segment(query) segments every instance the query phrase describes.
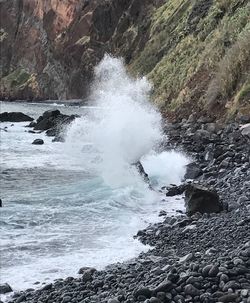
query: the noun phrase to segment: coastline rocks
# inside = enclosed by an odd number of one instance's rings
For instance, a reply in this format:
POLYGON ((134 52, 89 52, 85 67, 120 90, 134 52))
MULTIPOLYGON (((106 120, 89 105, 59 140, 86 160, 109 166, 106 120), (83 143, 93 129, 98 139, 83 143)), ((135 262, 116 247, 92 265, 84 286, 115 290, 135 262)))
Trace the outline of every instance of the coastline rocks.
POLYGON ((4 113, 0 113, 0 122, 22 122, 33 121, 34 119, 27 115, 22 113, 23 112, 2 112, 4 113))
POLYGON ((44 143, 45 142, 41 139, 35 139, 32 143, 32 144, 37 145, 43 145, 44 143))
POLYGON ((5 284, 0 284, 0 294, 5 294, 13 291, 9 284, 7 283, 3 283, 5 284))
POLYGON ((34 130, 45 131, 46 131, 46 135, 50 137, 55 137, 55 139, 51 142, 64 142, 64 134, 66 126, 73 122, 75 118, 79 117, 79 115, 67 115, 63 114, 58 110, 48 110, 50 111, 45 111, 42 116, 39 117, 36 122, 29 125, 30 126, 34 127, 34 130))
POLYGON ((205 187, 200 185, 193 184, 189 184, 186 189, 185 192, 185 201, 186 211, 188 215, 192 215, 198 212, 202 214, 207 213, 217 213, 221 211, 222 211, 222 204, 220 203, 218 194, 214 191, 212 191, 205 187))
POLYGON ((55 136, 59 128, 63 125, 65 125, 70 123, 77 117, 79 116, 75 115, 66 115, 62 114, 59 110, 51 110, 43 112, 43 115, 38 118, 34 127, 35 130, 47 131, 49 130, 54 133, 48 133, 49 136, 55 136))

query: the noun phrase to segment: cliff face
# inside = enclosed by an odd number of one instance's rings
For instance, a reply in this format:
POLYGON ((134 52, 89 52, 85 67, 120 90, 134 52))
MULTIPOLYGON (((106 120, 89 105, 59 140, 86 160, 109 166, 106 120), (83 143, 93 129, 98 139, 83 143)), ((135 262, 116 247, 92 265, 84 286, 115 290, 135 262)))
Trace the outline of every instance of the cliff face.
POLYGON ((98 1, 62 0, 17 0, 11 1, 5 0, 0 2, 1 20, 1 88, 0 99, 55 99, 80 98, 86 95, 93 68, 100 60, 106 52, 124 55, 131 60, 132 51, 136 51, 137 45, 146 43, 145 36, 135 32, 131 26, 139 23, 147 25, 148 21, 142 19, 147 16, 152 5, 140 0, 104 0, 98 1))
POLYGON ((147 75, 154 85, 154 100, 169 116, 173 113, 183 117, 193 112, 214 113, 218 115, 234 115, 236 111, 249 112, 250 80, 249 74, 250 68, 250 5, 248 0, 221 0, 217 1, 207 0, 95 0, 4 0, 0 2, 1 21, 0 32, 1 54, 1 99, 53 99, 80 98, 86 96, 93 69, 106 52, 123 57, 131 72, 147 75))

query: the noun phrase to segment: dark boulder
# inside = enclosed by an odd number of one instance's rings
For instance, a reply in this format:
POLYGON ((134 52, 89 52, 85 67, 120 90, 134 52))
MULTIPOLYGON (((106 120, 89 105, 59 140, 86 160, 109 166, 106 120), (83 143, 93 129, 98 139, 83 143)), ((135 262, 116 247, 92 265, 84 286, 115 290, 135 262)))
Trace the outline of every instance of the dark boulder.
POLYGON ((189 184, 186 189, 185 192, 185 201, 186 211, 188 215, 192 215, 197 212, 202 213, 200 214, 207 213, 217 213, 223 210, 223 208, 222 204, 219 199, 217 192, 211 190, 201 185, 189 184))
POLYGON ((34 128, 36 130, 43 130, 41 131, 47 130, 55 126, 55 121, 52 120, 54 119, 48 118, 43 118, 42 120, 38 119, 36 124, 34 128))
POLYGON ((5 283, 4 284, 0 284, 0 294, 5 294, 13 291, 9 284, 5 283))
POLYGON ((45 111, 42 116, 44 117, 42 118, 47 118, 56 117, 60 115, 61 114, 59 110, 47 110, 49 111, 45 111))
POLYGON ((186 172, 184 178, 187 179, 194 179, 200 176, 201 174, 202 176, 202 171, 199 165, 193 162, 194 163, 191 163, 187 165, 186 166, 186 172))
POLYGON ((32 143, 32 144, 37 145, 43 145, 44 143, 45 142, 41 139, 35 139, 32 143))
POLYGON ((0 122, 20 122, 33 121, 34 119, 29 116, 24 114, 21 112, 3 112, 5 113, 0 113, 0 122))
POLYGON ((54 136, 58 134, 62 129, 62 127, 66 125, 71 123, 75 118, 80 116, 74 115, 66 115, 62 114, 59 110, 51 110, 43 113, 43 115, 38 118, 35 126, 34 127, 35 130, 47 131, 46 135, 50 136, 54 136))
POLYGON ((182 184, 178 186, 177 185, 173 185, 169 187, 166 187, 167 193, 166 191, 166 196, 169 196, 170 197, 183 194, 186 188, 187 184, 182 184))

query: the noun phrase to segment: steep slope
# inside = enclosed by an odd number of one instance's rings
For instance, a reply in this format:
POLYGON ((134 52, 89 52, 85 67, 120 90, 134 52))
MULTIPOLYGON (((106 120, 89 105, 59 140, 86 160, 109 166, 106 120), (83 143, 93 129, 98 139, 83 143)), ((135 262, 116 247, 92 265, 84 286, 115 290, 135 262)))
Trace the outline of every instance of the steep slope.
POLYGON ((248 0, 167 0, 98 0, 86 1, 74 0, 19 0, 9 1, 5 0, 0 2, 1 20, 0 44, 1 48, 1 67, 2 73, 0 98, 10 99, 79 98, 86 96, 94 67, 101 59, 106 52, 123 57, 132 74, 147 75, 154 85, 153 98, 162 110, 170 117, 186 117, 193 112, 201 114, 215 114, 219 117, 232 117, 239 111, 243 113, 250 111, 250 4, 248 0))
POLYGON ((171 111, 175 110, 183 116, 187 116, 192 111, 213 111, 217 114, 224 114, 227 106, 232 114, 240 107, 244 111, 250 111, 250 93, 249 89, 250 79, 250 1, 232 0, 206 1, 208 0, 192 1, 173 0, 166 3, 155 11, 152 16, 149 39, 147 45, 132 65, 134 69, 147 74, 155 86, 155 98, 157 103, 166 110, 171 111))

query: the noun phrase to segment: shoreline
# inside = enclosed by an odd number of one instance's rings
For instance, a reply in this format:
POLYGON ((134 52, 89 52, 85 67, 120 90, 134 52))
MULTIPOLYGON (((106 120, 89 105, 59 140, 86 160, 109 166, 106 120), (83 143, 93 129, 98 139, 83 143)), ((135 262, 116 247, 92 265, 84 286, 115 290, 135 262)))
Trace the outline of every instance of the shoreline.
POLYGON ((89 268, 81 269, 81 277, 61 279, 52 284, 45 285, 42 289, 25 291, 15 295, 10 302, 18 303, 23 302, 37 303, 42 302, 83 303, 102 302, 115 303, 124 302, 128 303, 139 302, 151 303, 170 302, 239 302, 250 303, 250 171, 250 151, 249 138, 241 134, 239 124, 233 123, 221 127, 212 122, 191 122, 183 121, 182 123, 168 124, 166 128, 169 139, 165 148, 179 148, 184 150, 194 158, 201 175, 194 180, 215 188, 223 202, 227 204, 229 210, 216 214, 195 214, 191 217, 181 214, 175 218, 171 217, 165 217, 164 221, 151 225, 143 231, 138 231, 137 237, 144 244, 149 244, 155 247, 145 253, 141 253, 137 258, 124 263, 111 264, 103 270, 97 271, 89 268))

